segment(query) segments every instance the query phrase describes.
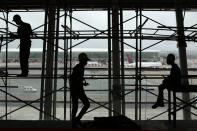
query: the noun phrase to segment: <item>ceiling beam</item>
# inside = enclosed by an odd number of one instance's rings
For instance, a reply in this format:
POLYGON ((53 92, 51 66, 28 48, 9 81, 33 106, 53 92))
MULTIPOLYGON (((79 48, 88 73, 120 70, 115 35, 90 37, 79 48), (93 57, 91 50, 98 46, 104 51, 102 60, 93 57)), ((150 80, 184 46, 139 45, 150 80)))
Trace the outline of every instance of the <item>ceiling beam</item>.
MULTIPOLYGON (((118 0, 118 3, 119 7, 125 9, 139 8, 161 9, 175 9, 177 6, 178 5, 182 7, 183 8, 196 9, 197 7, 197 0, 118 0), (176 3, 179 2, 178 4, 176 3)), ((117 3, 114 2, 114 0, 51 0, 50 4, 55 5, 53 6, 58 6, 61 8, 69 7, 76 8, 108 8, 113 6, 117 3)), ((40 9, 45 8, 47 5, 49 0, 0 0, 0 8, 6 9, 4 8, 11 9, 33 9, 31 8, 40 9)))

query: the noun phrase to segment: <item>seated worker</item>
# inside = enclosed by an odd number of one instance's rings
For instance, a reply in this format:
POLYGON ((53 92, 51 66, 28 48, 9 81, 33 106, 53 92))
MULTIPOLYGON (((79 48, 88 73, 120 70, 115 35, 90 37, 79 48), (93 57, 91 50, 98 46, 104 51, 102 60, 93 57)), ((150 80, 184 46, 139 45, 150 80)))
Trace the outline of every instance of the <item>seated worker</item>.
POLYGON ((158 107, 164 107, 163 96, 163 91, 164 89, 168 89, 179 88, 181 85, 181 73, 180 69, 176 63, 175 62, 175 56, 172 54, 168 54, 167 59, 167 64, 172 66, 171 67, 170 75, 164 79, 161 85, 159 85, 159 92, 158 97, 156 103, 151 107, 154 109, 156 109, 158 107))

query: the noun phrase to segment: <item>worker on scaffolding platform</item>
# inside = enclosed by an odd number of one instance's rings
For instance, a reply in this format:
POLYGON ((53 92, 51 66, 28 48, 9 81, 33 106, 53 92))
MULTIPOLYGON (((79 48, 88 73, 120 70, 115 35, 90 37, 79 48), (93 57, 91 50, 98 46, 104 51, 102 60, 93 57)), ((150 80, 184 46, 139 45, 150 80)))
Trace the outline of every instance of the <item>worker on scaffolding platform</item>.
POLYGON ((80 120, 86 112, 88 109, 90 105, 90 103, 85 93, 83 86, 86 86, 90 84, 86 83, 84 76, 84 69, 87 63, 90 59, 88 57, 85 53, 80 53, 78 57, 79 61, 79 62, 73 69, 73 71, 70 77, 70 86, 72 101, 72 126, 75 128, 82 127, 81 121, 80 120), (82 109, 81 110, 77 116, 78 104, 78 100, 80 99, 81 101, 84 105, 82 109))
POLYGON ((164 79, 161 85, 159 85, 159 92, 158 97, 156 103, 151 107, 154 109, 156 109, 158 107, 164 107, 163 96, 163 90, 165 89, 180 88, 181 86, 181 73, 180 69, 176 63, 175 65, 175 56, 172 54, 168 54, 167 59, 167 64, 168 64, 172 66, 170 73, 170 75, 164 79))
POLYGON ((9 34, 11 38, 19 38, 20 40, 20 48, 19 52, 20 62, 21 74, 17 75, 19 77, 24 77, 28 76, 29 69, 29 65, 28 61, 30 53, 31 41, 30 36, 32 36, 33 35, 31 27, 31 25, 22 21, 20 16, 16 14, 15 16, 14 14, 13 21, 18 25, 17 34, 9 33, 11 34, 9 34))

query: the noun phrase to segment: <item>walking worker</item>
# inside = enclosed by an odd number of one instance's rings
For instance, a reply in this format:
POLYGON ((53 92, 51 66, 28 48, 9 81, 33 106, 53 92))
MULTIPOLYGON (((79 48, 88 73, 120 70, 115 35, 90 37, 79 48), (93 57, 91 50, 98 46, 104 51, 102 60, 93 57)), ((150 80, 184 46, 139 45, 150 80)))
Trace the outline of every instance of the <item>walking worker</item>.
POLYGON ((172 54, 168 54, 167 59, 167 64, 172 66, 171 67, 170 75, 164 79, 161 85, 159 85, 159 93, 157 99, 157 101, 155 103, 152 107, 154 109, 156 109, 158 107, 164 107, 163 96, 163 90, 166 89, 171 89, 180 88, 181 86, 181 72, 179 67, 178 66, 175 62, 175 56, 172 54))
POLYGON ((73 69, 73 71, 70 77, 70 86, 72 101, 72 126, 75 128, 82 127, 80 119, 81 119, 88 109, 90 105, 90 103, 85 93, 83 86, 87 86, 90 84, 86 82, 84 76, 84 69, 87 64, 87 60, 88 61, 90 60, 87 55, 88 54, 82 53, 81 52, 78 56, 79 62, 73 69), (78 100, 80 99, 84 106, 83 107, 77 116, 78 106, 78 100))
POLYGON ((30 53, 31 41, 30 36, 32 36, 33 35, 31 27, 31 25, 22 21, 20 15, 16 14, 15 16, 14 14, 13 21, 18 25, 17 34, 10 33, 10 37, 15 38, 19 38, 20 40, 20 48, 19 52, 20 62, 21 74, 17 75, 19 77, 24 77, 28 76, 29 69, 29 65, 28 61, 30 53))

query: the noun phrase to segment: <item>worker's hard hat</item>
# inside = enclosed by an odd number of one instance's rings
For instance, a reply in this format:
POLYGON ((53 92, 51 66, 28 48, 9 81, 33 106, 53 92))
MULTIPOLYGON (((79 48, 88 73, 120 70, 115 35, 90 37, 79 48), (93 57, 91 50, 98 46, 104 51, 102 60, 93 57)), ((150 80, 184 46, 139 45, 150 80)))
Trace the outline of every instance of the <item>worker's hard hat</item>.
POLYGON ((86 53, 80 53, 78 57, 79 61, 89 61, 90 60, 87 55, 86 53))
POLYGON ((21 17, 17 14, 13 16, 13 21, 21 20, 21 17))

